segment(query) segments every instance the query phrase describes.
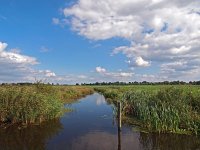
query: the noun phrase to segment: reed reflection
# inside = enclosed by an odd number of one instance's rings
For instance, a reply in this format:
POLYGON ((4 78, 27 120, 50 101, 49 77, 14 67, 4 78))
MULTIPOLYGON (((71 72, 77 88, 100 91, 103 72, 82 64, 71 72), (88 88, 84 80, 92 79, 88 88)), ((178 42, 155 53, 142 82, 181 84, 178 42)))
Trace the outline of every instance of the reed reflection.
POLYGON ((43 150, 47 149, 45 147, 47 141, 51 138, 59 133, 62 129, 62 125, 59 120, 52 120, 54 121, 49 121, 39 125, 30 126, 26 128, 22 128, 14 126, 13 127, 9 127, 6 129, 1 129, 0 132, 0 149, 3 150, 43 150))
POLYGON ((141 149, 148 150, 153 150, 157 149, 162 150, 170 150, 168 149, 177 150, 195 150, 200 149, 200 142, 199 137, 195 136, 182 135, 174 134, 154 134, 140 133, 140 137, 139 139, 142 147, 141 148, 141 149))

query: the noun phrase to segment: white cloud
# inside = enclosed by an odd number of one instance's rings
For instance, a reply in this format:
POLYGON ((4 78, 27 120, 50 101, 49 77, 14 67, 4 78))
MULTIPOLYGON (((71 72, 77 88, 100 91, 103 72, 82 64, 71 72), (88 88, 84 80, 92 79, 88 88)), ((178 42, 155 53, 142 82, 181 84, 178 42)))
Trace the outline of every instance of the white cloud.
POLYGON ((101 67, 96 67, 96 72, 101 73, 105 73, 106 71, 106 69, 101 67))
POLYGON ((195 19, 198 16, 195 14, 187 14, 195 8, 198 8, 200 2, 195 0, 187 1, 180 0, 172 1, 162 0, 164 1, 155 1, 144 0, 140 1, 136 0, 123 0, 125 1, 118 0, 114 1, 108 0, 97 1, 93 0, 79 0, 75 5, 70 8, 65 8, 63 12, 65 16, 72 16, 72 22, 73 28, 81 34, 85 36, 90 39, 106 39, 118 36, 118 37, 131 38, 135 37, 135 39, 142 34, 144 30, 152 28, 155 29, 160 29, 164 26, 164 22, 169 22, 171 30, 175 30, 183 23, 187 23, 185 26, 192 23, 184 19, 189 19, 190 16, 192 20, 196 22, 195 19))
POLYGON ((130 78, 135 74, 131 72, 124 72, 121 70, 117 72, 112 72, 108 71, 104 68, 100 67, 96 67, 96 72, 100 74, 103 78, 101 79, 106 78, 107 81, 111 80, 109 81, 118 80, 122 80, 130 78))
POLYGON ((62 11, 66 17, 70 19, 73 30, 77 32, 81 35, 89 39, 96 40, 104 40, 116 37, 120 37, 129 40, 131 44, 118 47, 113 50, 113 54, 123 53, 127 57, 130 67, 140 66, 141 67, 148 66, 155 67, 159 67, 154 74, 161 75, 165 78, 169 79, 173 78, 176 80, 175 76, 179 76, 183 79, 188 78, 189 72, 193 72, 195 77, 200 74, 197 70, 200 70, 200 46, 200 1, 194 0, 175 0, 171 1, 165 0, 122 0, 103 0, 99 1, 93 0, 80 0, 70 8, 66 8, 62 11), (186 62, 182 71, 172 65, 168 65, 178 62, 182 62, 183 60, 186 62), (173 75, 169 72, 173 70, 173 75))
MULTIPOLYGON (((58 75, 54 72, 48 69, 46 70, 40 70, 34 69, 35 65, 39 64, 39 63, 36 58, 21 54, 19 49, 13 48, 15 49, 7 49, 8 44, 6 43, 0 42, 0 83, 4 83, 6 82, 10 83, 23 82, 34 82, 38 80, 42 80, 43 82, 62 83, 72 84, 76 83, 91 82, 95 82, 96 79, 94 77, 86 75, 78 75, 74 74, 62 75, 58 75)), ((104 70, 101 67, 102 71, 104 70)))
POLYGON ((0 42, 0 51, 1 53, 4 49, 5 51, 6 46, 7 48, 7 43, 4 43, 0 42))
POLYGON ((137 66, 140 66, 145 67, 150 66, 150 64, 147 60, 146 62, 142 57, 137 57, 135 62, 137 66))
POLYGON ((12 49, 8 50, 6 49, 8 45, 7 43, 0 42, 0 83, 3 82, 34 82, 36 78, 37 79, 44 79, 49 78, 56 77, 56 74, 53 72, 49 70, 37 70, 33 69, 33 66, 37 65, 39 63, 36 58, 28 56, 21 54, 19 49, 12 49))
POLYGON ((48 77, 55 77, 57 75, 55 73, 49 70, 46 70, 45 72, 45 76, 48 77))
POLYGON ((13 63, 25 64, 29 64, 33 65, 38 63, 37 62, 35 58, 19 54, 11 52, 2 52, 1 51, 0 56, 1 61, 5 61, 6 60, 13 63))
MULTIPOLYGON (((96 78, 91 76, 82 74, 82 75, 71 74, 63 75, 58 74, 58 75, 54 72, 48 69, 46 70, 40 70, 34 69, 35 65, 39 64, 39 63, 36 58, 28 56, 21 54, 19 49, 13 48, 15 49, 7 49, 8 44, 6 43, 0 42, 0 83, 4 83, 6 82, 10 83, 23 82, 34 82, 38 80, 42 80, 43 82, 62 83, 68 84, 81 83, 95 82, 96 78)), ((101 67, 102 71, 104 70, 101 67)))
POLYGON ((133 73, 124 72, 120 72, 119 75, 119 76, 124 77, 132 77, 133 73))
POLYGON ((38 63, 36 59, 37 58, 31 57, 17 53, 13 51, 13 48, 11 52, 9 52, 5 50, 8 44, 6 43, 4 43, 0 42, 0 63, 6 63, 4 62, 11 64, 13 63, 14 64, 18 63, 17 64, 25 65, 30 64, 28 65, 33 65, 38 63))
POLYGON ((170 49, 171 53, 174 54, 179 54, 188 52, 191 48, 191 46, 185 47, 187 46, 182 46, 178 48, 174 48, 170 49))

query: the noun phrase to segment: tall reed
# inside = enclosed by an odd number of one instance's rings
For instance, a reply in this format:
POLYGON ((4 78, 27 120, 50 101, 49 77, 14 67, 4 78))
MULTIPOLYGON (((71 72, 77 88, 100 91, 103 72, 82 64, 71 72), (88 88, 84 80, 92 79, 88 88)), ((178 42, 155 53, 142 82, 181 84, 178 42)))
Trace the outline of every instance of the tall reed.
MULTIPOLYGON (((27 124, 31 123, 40 122, 44 120, 47 120, 58 117, 61 115, 63 106, 57 95, 54 93, 45 92, 44 90, 39 90, 39 88, 37 87, 29 87, 9 86, 3 86, 5 87, 0 87, 0 121, 3 122, 7 122, 14 123, 19 122, 27 124)), ((44 85, 43 88, 45 88, 44 85)))
POLYGON ((8 85, 4 86, 0 86, 0 123, 19 123, 26 124, 39 123, 43 121, 48 120, 55 118, 60 117, 66 108, 64 110, 64 104, 69 103, 79 98, 87 95, 93 93, 93 89, 89 87, 75 86, 57 86, 47 85, 38 81, 36 84, 27 86, 8 85))
POLYGON ((122 113, 126 116, 131 117, 139 121, 141 126, 147 130, 153 132, 166 132, 185 133, 189 133, 200 134, 200 96, 198 91, 195 92, 191 90, 186 90, 182 88, 178 87, 168 87, 161 89, 159 88, 155 91, 137 89, 133 90, 119 91, 113 90, 113 94, 112 92, 112 88, 108 88, 103 90, 102 88, 97 88, 96 90, 103 93, 106 97, 112 99, 112 95, 118 93, 118 99, 114 98, 113 101, 120 99, 122 103, 122 113), (107 93, 111 93, 108 95, 107 93))

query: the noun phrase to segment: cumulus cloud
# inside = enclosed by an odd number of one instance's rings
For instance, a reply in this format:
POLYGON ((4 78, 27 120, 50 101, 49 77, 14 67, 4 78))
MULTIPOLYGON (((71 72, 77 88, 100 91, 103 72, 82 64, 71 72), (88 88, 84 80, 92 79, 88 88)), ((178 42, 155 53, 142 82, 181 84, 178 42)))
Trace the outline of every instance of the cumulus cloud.
POLYGON ((6 43, 0 42, 0 82, 33 82, 37 79, 44 79, 48 78, 56 77, 56 74, 53 72, 49 70, 37 70, 33 69, 33 66, 37 65, 39 63, 36 58, 20 54, 20 52, 18 49, 14 49, 8 50, 7 49, 8 44, 6 43))
POLYGON ((104 68, 100 67, 96 67, 96 72, 98 73, 103 77, 108 78, 106 79, 111 81, 116 80, 122 80, 130 78, 135 74, 131 72, 124 72, 121 70, 117 72, 112 72, 108 71, 104 68))
POLYGON ((45 76, 48 77, 55 77, 57 75, 55 73, 49 70, 46 70, 45 72, 45 76))
POLYGON ((0 42, 0 63, 6 63, 4 62, 11 64, 16 64, 27 65, 25 64, 33 65, 38 63, 36 59, 36 58, 31 57, 19 54, 15 52, 10 51, 12 52, 5 51, 5 50, 8 45, 9 44, 5 43, 0 42))
POLYGON ((104 40, 116 37, 123 38, 130 41, 130 45, 126 45, 117 47, 113 50, 113 54, 123 53, 128 59, 131 67, 159 67, 155 73, 163 76, 164 77, 172 78, 171 70, 173 70, 174 74, 182 76, 183 75, 187 76, 189 72, 193 71, 196 76, 200 75, 198 71, 200 68, 200 61, 196 61, 200 59, 200 9, 200 1, 194 0, 175 0, 171 1, 165 0, 141 0, 143 1, 135 0, 118 0, 114 1, 110 0, 103 0, 99 1, 93 0, 79 0, 76 4, 63 10, 64 15, 69 19, 70 19, 73 30, 77 32, 81 35, 89 39, 96 40, 104 40), (181 62, 185 60, 184 69, 182 72, 176 67, 169 65, 177 62, 181 62))
POLYGON ((150 64, 147 60, 146 62, 142 57, 137 57, 135 62, 137 66, 140 66, 145 67, 150 66, 150 64))
MULTIPOLYGON (((138 81, 143 82, 141 81, 157 82, 161 81, 170 80, 166 75, 160 73, 155 75, 153 74, 145 74, 130 72, 126 72, 120 69, 121 70, 115 71, 109 71, 104 68, 102 68, 106 70, 102 72, 96 70, 96 74, 97 72, 99 76, 94 76, 93 80, 90 80, 90 82, 97 82, 95 81, 102 82, 114 82, 118 81, 123 82, 129 82, 138 81)), ((175 77, 178 79, 180 79, 177 76, 175 77)))
POLYGON ((8 45, 7 43, 0 42, 0 82, 5 82, 9 81, 12 82, 21 80, 23 81, 26 77, 27 75, 32 73, 32 70, 30 66, 37 64, 38 64, 36 58, 20 54, 18 50, 16 53, 16 51, 12 49, 9 51, 6 50, 6 49, 8 45))
POLYGON ((101 67, 96 67, 96 72, 101 73, 105 73, 106 71, 106 69, 101 67))
POLYGON ((0 51, 1 53, 4 49, 5 51, 6 46, 7 48, 7 43, 4 43, 0 42, 0 51))
POLYGON ((80 75, 72 74, 62 75, 58 74, 58 75, 54 72, 48 69, 44 70, 40 70, 34 69, 34 66, 39 64, 39 63, 36 58, 21 54, 19 49, 13 48, 15 49, 7 49, 8 44, 6 43, 0 42, 0 83, 5 83, 5 82, 9 83, 24 82, 34 82, 38 80, 42 80, 43 82, 62 83, 72 84, 77 83, 95 82, 96 79, 94 77, 87 75, 80 75))

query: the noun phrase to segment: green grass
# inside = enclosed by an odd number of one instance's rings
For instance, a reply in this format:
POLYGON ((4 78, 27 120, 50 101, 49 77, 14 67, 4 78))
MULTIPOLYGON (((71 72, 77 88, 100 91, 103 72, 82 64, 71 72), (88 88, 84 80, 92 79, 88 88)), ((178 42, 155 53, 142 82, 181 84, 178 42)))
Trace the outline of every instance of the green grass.
POLYGON ((141 85, 143 86, 129 86, 105 87, 107 86, 101 87, 96 87, 95 90, 104 94, 106 98, 112 99, 114 103, 117 101, 121 101, 122 105, 122 112, 124 116, 133 118, 139 122, 140 126, 148 131, 153 132, 166 132, 194 134, 200 134, 200 86, 187 86, 189 85, 183 86, 155 86, 149 85, 151 86, 145 85, 147 86, 141 85))
POLYGON ((10 85, 4 86, 0 86, 0 124, 5 123, 13 124, 17 123, 26 124, 40 123, 46 120, 51 120, 51 119, 60 117, 63 113, 67 111, 63 104, 71 102, 81 97, 92 93, 94 91, 90 88, 85 87, 65 86, 52 86, 39 83, 34 85, 28 86, 16 86, 10 85))

